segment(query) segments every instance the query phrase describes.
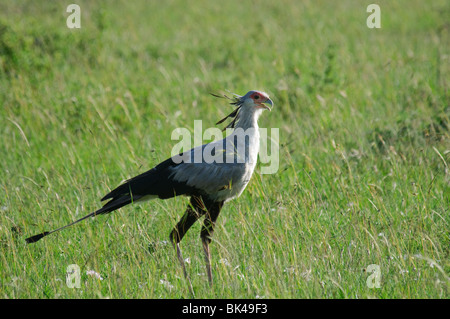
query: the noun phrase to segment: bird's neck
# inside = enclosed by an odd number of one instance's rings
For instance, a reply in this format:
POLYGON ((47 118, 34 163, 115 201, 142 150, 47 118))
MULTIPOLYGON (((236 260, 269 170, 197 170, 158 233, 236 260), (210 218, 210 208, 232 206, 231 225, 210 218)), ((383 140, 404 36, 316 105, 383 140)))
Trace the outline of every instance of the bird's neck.
POLYGON ((258 123, 258 119, 262 112, 259 108, 255 110, 243 110, 232 134, 226 138, 233 143, 233 147, 237 153, 239 158, 245 159, 245 163, 251 164, 252 170, 256 164, 260 143, 259 139, 260 137, 258 123))
POLYGON ((249 128, 255 128, 257 131, 259 127, 258 124, 258 120, 262 112, 262 109, 256 109, 254 108, 250 110, 246 109, 243 109, 240 113, 239 117, 239 121, 237 121, 235 128, 241 128, 245 130, 249 128))

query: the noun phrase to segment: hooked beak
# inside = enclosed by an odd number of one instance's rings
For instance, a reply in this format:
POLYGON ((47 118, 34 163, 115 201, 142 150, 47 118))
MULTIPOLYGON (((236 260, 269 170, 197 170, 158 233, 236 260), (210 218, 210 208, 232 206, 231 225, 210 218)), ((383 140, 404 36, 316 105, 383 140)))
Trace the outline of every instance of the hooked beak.
POLYGON ((269 97, 268 99, 260 104, 261 106, 262 107, 270 111, 271 111, 271 107, 273 107, 273 102, 269 97), (264 104, 269 104, 267 105, 266 105, 264 104), (270 105, 270 107, 268 106, 268 105, 270 105))

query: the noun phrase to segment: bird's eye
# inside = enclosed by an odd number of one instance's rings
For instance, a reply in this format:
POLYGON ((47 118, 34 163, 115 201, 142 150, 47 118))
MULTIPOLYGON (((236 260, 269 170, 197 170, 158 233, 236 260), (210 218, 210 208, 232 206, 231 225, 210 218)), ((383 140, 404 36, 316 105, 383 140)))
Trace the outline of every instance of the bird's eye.
POLYGON ((259 99, 259 95, 255 95, 254 97, 255 101, 257 99, 259 99))

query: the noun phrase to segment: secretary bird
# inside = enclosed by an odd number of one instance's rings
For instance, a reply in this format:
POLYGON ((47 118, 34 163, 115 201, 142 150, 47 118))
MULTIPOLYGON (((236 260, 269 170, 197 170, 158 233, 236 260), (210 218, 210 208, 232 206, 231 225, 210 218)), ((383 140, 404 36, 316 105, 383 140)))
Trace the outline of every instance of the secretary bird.
POLYGON ((237 106, 234 111, 216 124, 220 124, 228 118, 234 118, 226 128, 234 128, 233 132, 224 139, 199 146, 168 159, 148 171, 128 180, 103 197, 101 201, 109 200, 103 207, 67 225, 54 230, 41 233, 26 239, 26 243, 33 243, 50 234, 64 229, 90 217, 109 213, 131 203, 136 203, 156 198, 166 199, 181 195, 190 196, 190 202, 184 214, 170 234, 170 239, 175 249, 185 277, 189 281, 191 293, 192 289, 179 244, 188 230, 201 216, 205 216, 200 235, 205 256, 207 274, 210 285, 212 285, 212 277, 209 245, 213 234, 216 221, 224 203, 240 195, 247 185, 253 173, 257 160, 259 149, 259 134, 257 121, 264 109, 271 110, 268 105, 273 106, 273 102, 266 93, 259 91, 250 91, 243 96, 235 95, 234 98, 224 97, 233 100, 232 105, 237 106))

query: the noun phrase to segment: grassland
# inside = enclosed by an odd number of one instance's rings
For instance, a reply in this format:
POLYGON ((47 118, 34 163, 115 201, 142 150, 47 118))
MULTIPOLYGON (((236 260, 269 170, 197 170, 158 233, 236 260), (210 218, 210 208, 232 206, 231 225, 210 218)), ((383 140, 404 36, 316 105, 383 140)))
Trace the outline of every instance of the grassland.
POLYGON ((148 169, 170 156, 171 133, 177 126, 192 129, 196 118, 211 126, 232 109, 207 93, 228 90, 242 94, 253 88, 267 91, 276 103, 273 111, 262 115, 259 126, 280 129, 280 168, 275 175, 261 175, 258 168, 245 192, 221 211, 212 246, 214 287, 208 288, 199 236, 200 225, 194 225, 182 245, 197 298, 449 298, 450 277, 449 156, 450 3, 446 1, 377 1, 381 9, 382 29, 369 29, 366 25, 368 1, 198 1, 192 2, 172 1, 77 1, 81 8, 81 29, 67 29, 65 1, 1 1, 0 6, 0 298, 188 298, 187 286, 173 250, 165 240, 186 206, 186 197, 126 207, 110 215, 97 217, 32 245, 25 245, 24 237, 65 224, 101 206, 98 199, 122 181, 148 169), (68 288, 65 281, 67 267, 73 263, 81 267, 81 289, 68 288), (368 265, 378 265, 381 273, 380 289, 367 287, 368 265), (102 280, 85 273, 91 269, 102 276, 102 280))

